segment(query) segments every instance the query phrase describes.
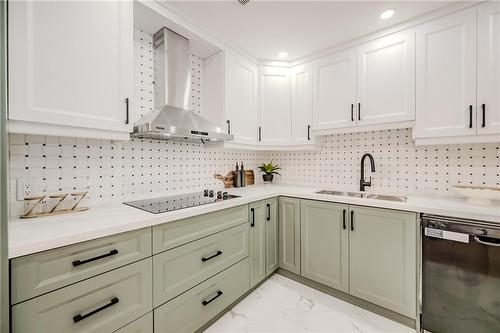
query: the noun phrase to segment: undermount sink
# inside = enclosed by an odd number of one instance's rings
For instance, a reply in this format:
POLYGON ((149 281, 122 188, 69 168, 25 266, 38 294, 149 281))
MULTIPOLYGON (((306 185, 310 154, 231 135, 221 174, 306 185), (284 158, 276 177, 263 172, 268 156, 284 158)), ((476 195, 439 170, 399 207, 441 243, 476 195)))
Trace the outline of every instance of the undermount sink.
POLYGON ((361 198, 380 200, 391 201, 401 202, 405 202, 407 201, 407 197, 403 196, 396 196, 386 195, 372 194, 356 192, 337 191, 329 190, 322 190, 318 192, 315 193, 318 194, 322 194, 339 196, 343 196, 361 198))

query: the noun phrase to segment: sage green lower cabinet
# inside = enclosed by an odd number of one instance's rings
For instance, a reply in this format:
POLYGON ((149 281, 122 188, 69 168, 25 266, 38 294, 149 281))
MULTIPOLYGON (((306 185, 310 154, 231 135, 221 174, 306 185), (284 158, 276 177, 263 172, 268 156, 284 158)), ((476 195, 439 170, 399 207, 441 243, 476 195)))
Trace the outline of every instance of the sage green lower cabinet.
POLYGON ((300 223, 300 199, 285 197, 279 197, 279 210, 278 217, 279 221, 278 225, 279 235, 278 239, 279 245, 279 267, 294 273, 296 274, 300 274, 300 223))
POLYGON ((254 286, 266 277, 266 253, 265 249, 266 243, 266 210, 265 201, 260 201, 249 204, 250 237, 250 287, 254 286))
POLYGON ((266 220, 265 224, 266 243, 265 247, 266 255, 266 266, 265 270, 266 272, 266 276, 268 276, 274 272, 278 267, 279 263, 278 262, 278 201, 277 197, 272 199, 266 200, 266 220))
POLYGON ((16 305, 11 308, 12 320, 12 332, 32 332, 36 333, 45 332, 94 332, 98 333, 115 331, 134 320, 146 314, 152 310, 152 260, 148 258, 60 289, 16 305))
POLYGON ((149 312, 149 313, 130 323, 118 330, 113 333, 153 333, 153 312, 149 312))
POLYGON ((215 234, 184 245, 161 253, 153 256, 153 266, 154 306, 156 307, 162 304, 210 277, 249 256, 249 224, 245 223, 215 234))
POLYGON ((247 258, 216 275, 182 294, 154 310, 154 333, 181 333, 183 332, 190 333, 194 332, 249 290, 249 259, 247 258))
POLYGON ((355 296, 384 307, 412 318, 416 318, 416 231, 417 226, 415 213, 354 206, 350 206, 352 213, 354 230, 350 231, 350 293, 355 296))
POLYGON ((347 216, 348 206, 344 204, 338 204, 308 200, 301 200, 301 275, 315 281, 345 292, 349 292, 349 243, 348 245, 349 236, 347 225, 347 216))
POLYGON ((144 228, 138 230, 76 244, 17 258, 11 260, 11 282, 12 304, 14 304, 88 278, 147 257, 151 256, 151 228, 144 228))
POLYGON ((153 227, 153 254, 161 252, 187 243, 235 226, 241 224, 248 222, 248 205, 242 205, 230 208, 170 222, 159 225, 153 227))

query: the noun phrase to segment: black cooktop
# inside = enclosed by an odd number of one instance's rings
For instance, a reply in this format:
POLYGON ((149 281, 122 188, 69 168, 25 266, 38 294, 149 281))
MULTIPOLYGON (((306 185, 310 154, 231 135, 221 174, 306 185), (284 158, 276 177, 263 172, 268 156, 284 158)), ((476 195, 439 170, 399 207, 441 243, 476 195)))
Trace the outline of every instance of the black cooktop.
POLYGON ((212 191, 205 190, 204 192, 200 192, 178 195, 168 196, 156 198, 126 202, 124 204, 155 214, 192 207, 204 205, 237 197, 233 195, 229 195, 225 192, 218 192, 217 195, 212 191))

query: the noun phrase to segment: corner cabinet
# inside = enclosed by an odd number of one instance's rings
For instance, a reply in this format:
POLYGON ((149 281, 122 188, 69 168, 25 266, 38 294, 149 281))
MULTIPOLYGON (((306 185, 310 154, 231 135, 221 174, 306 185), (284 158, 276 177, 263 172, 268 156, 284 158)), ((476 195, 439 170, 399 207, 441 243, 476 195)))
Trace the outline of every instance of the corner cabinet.
POLYGON ((9 3, 9 77, 9 119, 8 130, 12 133, 51 135, 127 140, 132 129, 129 111, 131 110, 133 61, 133 3, 120 1, 114 2, 93 2, 89 3, 77 2, 14 1, 9 3))
POLYGON ((305 64, 296 66, 291 69, 291 90, 292 112, 292 124, 291 145, 315 145, 317 138, 312 133, 312 123, 313 119, 312 114, 312 68, 311 64, 305 64))
POLYGON ((258 74, 258 139, 259 145, 285 145, 290 144, 291 138, 291 102, 290 77, 288 68, 270 67, 259 67, 258 74))

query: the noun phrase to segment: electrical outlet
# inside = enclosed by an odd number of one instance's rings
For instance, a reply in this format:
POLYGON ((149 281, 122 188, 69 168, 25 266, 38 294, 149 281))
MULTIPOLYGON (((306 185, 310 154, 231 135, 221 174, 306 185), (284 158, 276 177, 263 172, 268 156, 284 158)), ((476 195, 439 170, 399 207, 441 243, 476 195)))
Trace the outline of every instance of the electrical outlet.
POLYGON ((23 201, 24 199, 25 198, 33 195, 33 185, 31 180, 29 179, 24 179, 18 178, 17 181, 17 200, 19 201, 23 201))

